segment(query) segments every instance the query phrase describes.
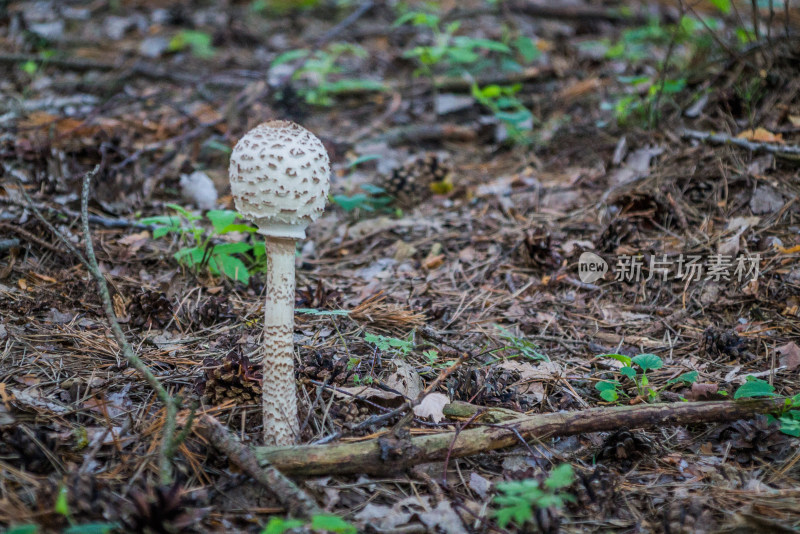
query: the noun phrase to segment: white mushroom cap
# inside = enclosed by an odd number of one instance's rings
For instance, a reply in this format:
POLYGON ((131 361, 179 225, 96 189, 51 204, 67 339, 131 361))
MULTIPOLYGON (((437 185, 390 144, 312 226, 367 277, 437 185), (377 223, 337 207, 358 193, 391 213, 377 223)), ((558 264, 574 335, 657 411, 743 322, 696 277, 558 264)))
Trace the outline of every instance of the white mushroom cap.
POLYGON ((300 239, 305 238, 305 228, 322 214, 327 200, 329 186, 330 166, 328 154, 323 144, 313 133, 293 122, 274 120, 259 125, 239 140, 232 152, 229 169, 231 188, 237 210, 243 216, 252 220, 259 228, 259 233, 270 236, 300 239))

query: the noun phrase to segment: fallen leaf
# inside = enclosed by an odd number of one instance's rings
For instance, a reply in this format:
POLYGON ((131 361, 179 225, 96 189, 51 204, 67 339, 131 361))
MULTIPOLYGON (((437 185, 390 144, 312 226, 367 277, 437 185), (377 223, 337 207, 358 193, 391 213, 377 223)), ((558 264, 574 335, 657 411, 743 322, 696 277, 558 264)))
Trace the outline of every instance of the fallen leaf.
POLYGON ((470 473, 469 485, 470 489, 474 491, 483 499, 485 499, 489 492, 492 484, 489 480, 474 472, 470 473))
POLYGON ((790 371, 800 367, 800 347, 793 342, 790 342, 780 347, 776 348, 776 352, 780 354, 780 365, 784 366, 790 371))
POLYGON ((759 127, 754 130, 750 129, 745 130, 738 135, 737 138, 755 142, 778 143, 783 143, 783 139, 781 134, 774 134, 763 128, 759 127))
POLYGON ((409 364, 402 360, 396 359, 392 362, 395 366, 395 372, 390 375, 384 380, 385 384, 401 393, 407 398, 413 400, 417 399, 423 389, 422 379, 415 369, 409 364))
POLYGON ((431 393, 424 398, 420 404, 414 407, 413 411, 418 417, 425 418, 430 417, 433 421, 437 423, 444 419, 443 409, 445 405, 449 403, 449 398, 445 395, 441 393, 431 393))
POLYGON ((714 396, 718 391, 719 387, 717 384, 703 383, 693 383, 690 392, 685 396, 691 400, 700 400, 714 396))

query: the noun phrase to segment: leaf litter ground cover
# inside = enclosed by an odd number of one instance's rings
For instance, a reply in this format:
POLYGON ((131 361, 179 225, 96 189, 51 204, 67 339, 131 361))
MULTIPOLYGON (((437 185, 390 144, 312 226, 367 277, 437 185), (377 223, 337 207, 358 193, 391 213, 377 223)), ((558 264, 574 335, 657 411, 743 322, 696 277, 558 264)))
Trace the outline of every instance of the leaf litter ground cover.
POLYGON ((519 530, 700 532, 798 529, 798 411, 725 422, 634 428, 514 441, 514 445, 379 474, 331 474, 293 479, 326 512, 295 521, 281 503, 199 435, 192 434, 176 449, 174 485, 160 484, 158 453, 166 416, 161 401, 121 354, 90 274, 32 213, 21 187, 55 228, 81 249, 80 197, 83 174, 100 164, 88 204, 94 248, 122 329, 138 355, 169 391, 184 398, 180 415, 213 415, 247 445, 261 445, 260 371, 264 276, 263 246, 249 221, 234 218, 227 173, 231 147, 249 128, 272 118, 299 121, 323 139, 335 171, 328 209, 298 248, 295 343, 302 444, 357 444, 376 438, 389 456, 414 439, 447 430, 495 429, 516 416, 665 402, 715 401, 800 394, 798 162, 791 149, 800 145, 798 6, 719 2, 540 5, 525 2, 429 4, 291 2, 161 3, 142 1, 115 3, 9 3, 1 8, 0 206, 0 526, 55 531, 332 531, 502 532, 519 530), (589 251, 608 263, 605 276, 587 282, 580 258, 589 251), (434 385, 430 395, 405 418, 404 403, 434 385), (719 142, 700 142, 684 130, 723 135, 719 142))

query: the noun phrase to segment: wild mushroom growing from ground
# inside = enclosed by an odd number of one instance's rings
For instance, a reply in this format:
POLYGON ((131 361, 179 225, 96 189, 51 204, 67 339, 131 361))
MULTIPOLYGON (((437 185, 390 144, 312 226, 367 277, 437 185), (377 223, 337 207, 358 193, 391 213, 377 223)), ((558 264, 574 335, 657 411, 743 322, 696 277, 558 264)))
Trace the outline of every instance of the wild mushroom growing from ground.
POLYGON ((229 173, 232 193, 238 213, 254 222, 265 237, 268 266, 266 285, 262 396, 264 438, 266 445, 292 445, 299 433, 293 358, 295 278, 295 240, 305 238, 305 228, 323 212, 328 196, 330 167, 328 154, 321 141, 306 129, 292 122, 275 120, 259 125, 239 140, 232 152, 229 173))

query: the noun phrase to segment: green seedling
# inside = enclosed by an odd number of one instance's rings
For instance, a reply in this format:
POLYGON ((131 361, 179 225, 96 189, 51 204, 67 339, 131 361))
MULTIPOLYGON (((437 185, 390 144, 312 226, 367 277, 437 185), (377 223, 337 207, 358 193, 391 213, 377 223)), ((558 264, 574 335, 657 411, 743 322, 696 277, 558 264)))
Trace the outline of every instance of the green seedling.
MULTIPOLYGON (((652 402, 658 395, 658 390, 651 387, 646 371, 660 369, 663 365, 661 358, 654 354, 640 354, 632 358, 621 354, 606 354, 598 356, 615 359, 625 365, 618 371, 621 375, 634 383, 638 396, 652 402)), ((601 398, 608 402, 615 402, 619 400, 620 395, 626 395, 622 388, 622 384, 618 380, 598 382, 595 387, 600 393, 601 398)))
MULTIPOLYGON (((778 421, 781 426, 781 432, 794 437, 800 437, 800 393, 791 398, 787 399, 783 410, 776 417, 769 416, 770 421, 778 421)), ((775 389, 772 385, 765 381, 748 375, 745 383, 740 386, 734 394, 734 400, 743 399, 765 397, 775 397, 775 389)))
POLYGON ((533 520, 535 509, 550 508, 562 508, 565 503, 576 501, 573 496, 562 491, 572 485, 575 477, 571 464, 562 464, 551 471, 550 475, 541 483, 537 480, 531 479, 499 483, 497 485, 498 495, 494 495, 493 502, 498 508, 492 513, 501 529, 513 522, 521 530, 525 524, 533 520))
POLYGON ((140 222, 156 226, 153 232, 153 238, 157 239, 170 234, 177 234, 184 246, 174 254, 174 258, 180 263, 194 269, 207 268, 212 275, 223 275, 233 280, 248 284, 252 273, 265 271, 266 267, 264 242, 254 238, 258 228, 249 225, 235 222, 239 216, 234 210, 211 210, 206 213, 206 219, 212 230, 207 232, 199 222, 204 219, 175 204, 167 204, 179 215, 169 215, 143 218, 140 222), (220 236, 234 232, 252 234, 251 242, 235 242, 219 243, 215 242, 220 236))
POLYGON ((276 57, 270 65, 271 69, 286 63, 298 63, 290 79, 301 83, 298 91, 308 104, 319 106, 333 106, 335 96, 342 93, 350 93, 360 91, 381 91, 386 89, 385 85, 379 81, 359 78, 350 78, 343 75, 344 69, 342 65, 343 57, 352 56, 358 59, 365 58, 367 54, 363 48, 356 45, 344 43, 333 43, 323 50, 312 51, 307 49, 298 49, 285 52, 276 57))
POLYGON ((525 145, 530 143, 532 139, 531 133, 534 121, 533 115, 516 96, 521 88, 521 84, 515 84, 510 86, 490 85, 480 88, 477 84, 473 84, 471 92, 475 100, 491 111, 495 117, 505 125, 510 139, 515 143, 525 145))
POLYGON ((550 361, 546 354, 542 353, 540 347, 536 344, 528 340, 516 336, 508 330, 498 325, 494 325, 501 333, 501 338, 505 341, 506 345, 498 351, 493 351, 493 353, 502 352, 502 356, 509 359, 518 358, 529 360, 539 360, 550 361))
POLYGON ((275 517, 271 518, 267 525, 261 532, 261 534, 283 534, 294 529, 305 527, 312 532, 319 533, 324 532, 338 534, 356 534, 358 529, 340 517, 330 514, 317 514, 312 516, 311 520, 307 521, 296 519, 286 519, 275 517))
POLYGON ((385 352, 392 352, 404 356, 410 353, 414 349, 413 332, 409 334, 408 339, 402 339, 368 333, 365 334, 364 339, 367 342, 375 345, 378 350, 385 352))
POLYGON ((171 39, 168 46, 168 51, 181 51, 188 48, 194 56, 203 59, 211 58, 215 55, 215 51, 211 44, 212 40, 211 35, 205 32, 194 30, 182 30, 171 39))

